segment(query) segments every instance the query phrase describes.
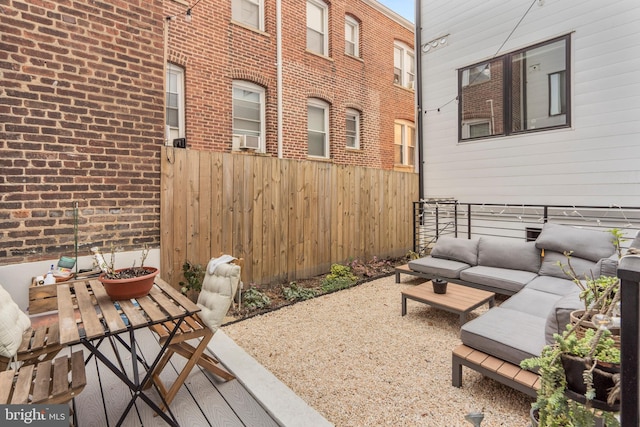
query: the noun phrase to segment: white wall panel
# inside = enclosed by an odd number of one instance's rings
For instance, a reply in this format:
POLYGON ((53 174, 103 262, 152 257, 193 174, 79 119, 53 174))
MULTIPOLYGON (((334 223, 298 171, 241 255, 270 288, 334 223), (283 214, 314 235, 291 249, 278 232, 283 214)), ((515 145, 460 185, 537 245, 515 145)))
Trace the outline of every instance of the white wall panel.
POLYGON ((500 51, 499 55, 570 33, 572 46, 571 56, 572 124, 569 128, 458 143, 458 103, 454 100, 457 95, 457 69, 492 58, 532 2, 527 0, 477 0, 453 1, 421 0, 422 43, 449 33, 447 45, 421 54, 423 72, 421 101, 424 112, 423 132, 425 197, 452 197, 463 202, 640 206, 640 1, 632 0, 603 2, 598 0, 548 0, 537 2, 500 51))

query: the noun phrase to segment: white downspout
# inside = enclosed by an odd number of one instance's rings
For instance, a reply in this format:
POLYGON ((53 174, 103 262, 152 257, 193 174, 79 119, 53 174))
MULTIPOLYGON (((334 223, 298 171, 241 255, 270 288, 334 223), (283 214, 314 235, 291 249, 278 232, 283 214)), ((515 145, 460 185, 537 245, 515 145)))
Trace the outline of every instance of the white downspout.
POLYGON ((276 92, 277 90, 277 154, 279 159, 283 159, 283 134, 282 136, 283 120, 282 93, 282 21, 281 0, 276 0, 276 47, 277 85, 276 92))

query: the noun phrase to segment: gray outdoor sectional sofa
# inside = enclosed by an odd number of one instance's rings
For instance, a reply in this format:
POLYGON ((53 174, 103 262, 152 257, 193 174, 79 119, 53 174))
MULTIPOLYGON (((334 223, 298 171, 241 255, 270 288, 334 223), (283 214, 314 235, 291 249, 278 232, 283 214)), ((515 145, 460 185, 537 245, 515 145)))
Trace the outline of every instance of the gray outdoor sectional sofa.
POLYGON ((443 277, 450 281, 511 296, 506 301, 462 326, 460 336, 463 345, 453 351, 452 381, 454 386, 462 386, 462 365, 467 366, 534 397, 536 388, 529 379, 520 381, 519 363, 526 358, 540 355, 545 344, 552 342, 554 333, 563 331, 568 323, 570 312, 584 307, 578 297, 579 289, 557 263, 567 264, 566 252, 572 251, 571 264, 579 277, 616 274, 618 255, 610 232, 589 230, 547 222, 535 242, 514 241, 507 239, 484 237, 469 239, 440 237, 429 256, 409 262, 410 269, 426 278, 443 277), (505 366, 498 368, 496 361, 505 362, 505 366))

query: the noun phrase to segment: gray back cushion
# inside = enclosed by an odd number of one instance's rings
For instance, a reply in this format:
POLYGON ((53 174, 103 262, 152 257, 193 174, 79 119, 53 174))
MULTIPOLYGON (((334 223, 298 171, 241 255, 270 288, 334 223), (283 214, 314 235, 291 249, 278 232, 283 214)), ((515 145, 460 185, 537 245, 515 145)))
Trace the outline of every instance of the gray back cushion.
MULTIPOLYGON (((563 279, 572 280, 571 276, 565 273, 562 269, 568 270, 568 258, 562 253, 546 250, 542 264, 538 274, 542 276, 551 276, 563 279), (558 265, 559 262, 562 266, 562 267, 558 265)), ((598 278, 600 274, 599 264, 582 258, 571 256, 571 266, 579 279, 592 278, 598 278)))
POLYGON ((465 263, 473 266, 477 265, 478 239, 465 239, 446 236, 442 236, 437 241, 430 254, 433 258, 441 258, 453 260, 465 263))
POLYGON ((573 251, 573 257, 577 257, 586 259, 596 262, 602 258, 610 257, 615 251, 612 234, 607 231, 601 231, 591 230, 558 224, 546 223, 543 228, 535 243, 537 248, 553 251, 561 253, 573 251))
POLYGON ((478 265, 482 266, 503 268, 517 270, 522 270, 537 273, 540 268, 541 262, 540 250, 536 248, 535 243, 508 239, 501 239, 485 237, 480 237, 478 249, 478 265))

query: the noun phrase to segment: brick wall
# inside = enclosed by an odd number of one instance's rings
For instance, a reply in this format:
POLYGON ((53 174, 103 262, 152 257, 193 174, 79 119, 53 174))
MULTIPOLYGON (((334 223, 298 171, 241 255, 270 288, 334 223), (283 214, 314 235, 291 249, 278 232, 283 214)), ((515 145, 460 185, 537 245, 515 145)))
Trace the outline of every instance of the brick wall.
MULTIPOLYGON (((285 158, 307 160, 307 101, 310 97, 322 99, 330 104, 330 158, 334 163, 393 169, 394 119, 414 120, 414 92, 393 84, 393 53, 394 39, 413 47, 414 33, 362 1, 336 0, 329 3, 329 54, 326 58, 306 51, 306 2, 282 2, 283 59, 283 154, 285 158), (361 150, 345 149, 345 108, 355 108, 361 112, 361 150), (344 55, 344 21, 347 14, 360 22, 360 59, 344 55)), ((189 24, 183 19, 187 6, 177 1, 166 2, 166 14, 178 17, 170 23, 169 61, 184 67, 186 76, 186 134, 189 148, 231 152, 232 130, 232 111, 231 88, 234 79, 246 80, 264 87, 266 99, 266 148, 269 155, 277 155, 276 66, 276 0, 265 0, 265 31, 260 32, 232 22, 229 0, 210 0, 198 4, 193 10, 193 20, 189 24)))
POLYGON ((108 248, 111 242, 126 249, 138 249, 145 243, 153 247, 159 245, 160 151, 164 135, 163 86, 163 0, 96 1, 92 0, 0 0, 0 168, 0 265, 53 258, 73 253, 74 231, 73 208, 77 202, 79 213, 79 239, 81 255, 88 254, 89 246, 96 245, 108 248))

